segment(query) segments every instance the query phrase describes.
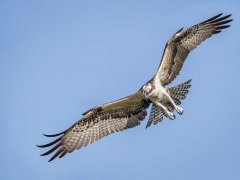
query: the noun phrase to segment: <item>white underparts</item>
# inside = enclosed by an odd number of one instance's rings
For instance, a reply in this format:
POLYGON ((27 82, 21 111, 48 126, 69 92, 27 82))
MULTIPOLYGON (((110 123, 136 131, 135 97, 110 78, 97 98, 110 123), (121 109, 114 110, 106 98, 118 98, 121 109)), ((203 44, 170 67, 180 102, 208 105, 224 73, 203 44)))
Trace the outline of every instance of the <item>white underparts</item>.
POLYGON ((149 99, 157 106, 162 108, 166 113, 169 117, 170 119, 174 119, 175 117, 175 115, 167 109, 168 108, 164 106, 165 103, 166 105, 169 101, 171 104, 178 113, 181 114, 183 113, 183 109, 181 107, 177 106, 173 99, 171 97, 166 90, 160 83, 156 83, 155 86, 154 90, 149 94, 149 99))

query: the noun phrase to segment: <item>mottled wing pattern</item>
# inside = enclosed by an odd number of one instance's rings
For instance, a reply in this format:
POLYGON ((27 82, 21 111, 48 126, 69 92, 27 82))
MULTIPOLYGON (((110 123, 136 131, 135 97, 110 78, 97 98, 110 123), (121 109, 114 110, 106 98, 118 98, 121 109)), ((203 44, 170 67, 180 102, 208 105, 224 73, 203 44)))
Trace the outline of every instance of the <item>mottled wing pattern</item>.
POLYGON ((146 101, 141 93, 135 93, 135 94, 120 100, 110 103, 104 104, 98 107, 91 109, 85 113, 81 120, 77 122, 67 130, 61 133, 54 135, 45 135, 50 137, 57 136, 61 136, 54 141, 48 144, 39 146, 40 147, 48 147, 54 145, 51 149, 42 155, 44 156, 49 154, 55 151, 55 153, 49 161, 51 161, 57 157, 62 158, 66 153, 70 153, 75 150, 86 146, 102 138, 115 132, 134 127, 140 124, 140 121, 144 119, 147 114, 146 109, 149 105, 149 102, 146 101))
POLYGON ((172 82, 178 74, 179 74, 184 62, 191 50, 197 47, 201 42, 215 34, 220 33, 222 29, 229 27, 228 23, 232 21, 232 19, 227 19, 232 15, 223 16, 220 14, 205 21, 191 27, 185 30, 181 29, 174 34, 171 39, 167 43, 163 55, 162 60, 157 73, 156 76, 161 81, 162 85, 166 85, 172 82))

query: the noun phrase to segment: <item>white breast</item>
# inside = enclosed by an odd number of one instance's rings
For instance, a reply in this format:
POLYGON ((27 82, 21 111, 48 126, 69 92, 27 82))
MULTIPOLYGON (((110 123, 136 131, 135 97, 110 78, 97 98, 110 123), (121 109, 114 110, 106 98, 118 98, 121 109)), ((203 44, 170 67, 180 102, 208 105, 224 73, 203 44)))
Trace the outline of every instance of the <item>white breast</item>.
POLYGON ((159 84, 156 84, 156 86, 154 90, 153 90, 149 96, 149 99, 154 103, 158 101, 159 103, 159 101, 161 102, 166 100, 166 98, 165 94, 167 93, 165 88, 159 84))

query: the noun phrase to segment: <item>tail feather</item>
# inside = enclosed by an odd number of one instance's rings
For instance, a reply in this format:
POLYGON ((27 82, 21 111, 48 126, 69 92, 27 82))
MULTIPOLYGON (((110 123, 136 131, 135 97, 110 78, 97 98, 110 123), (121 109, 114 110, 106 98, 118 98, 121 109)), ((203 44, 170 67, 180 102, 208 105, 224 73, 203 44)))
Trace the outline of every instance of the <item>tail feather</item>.
POLYGON ((185 99, 187 94, 188 94, 189 90, 188 90, 191 86, 191 80, 189 80, 181 84, 167 89, 167 91, 174 100, 176 99, 179 100, 183 100, 185 99))
POLYGON ((153 123, 154 125, 157 124, 157 123, 162 121, 163 119, 163 113, 161 108, 156 107, 156 110, 154 114, 154 118, 153 123))
POLYGON ((175 98, 179 100, 184 100, 186 97, 186 95, 184 95, 174 94, 170 96, 173 98, 175 98))
POLYGON ((153 123, 154 125, 163 120, 163 111, 161 107, 155 106, 153 103, 151 110, 151 111, 148 122, 147 123, 146 128, 150 127, 152 124, 153 123))
MULTIPOLYGON (((176 86, 169 88, 167 88, 167 91, 170 95, 174 101, 177 105, 180 105, 182 100, 184 100, 189 91, 189 89, 191 86, 191 80, 189 80, 185 82, 176 86)), ((153 104, 152 107, 148 122, 147 123, 146 128, 150 127, 152 124, 153 123, 155 125, 163 120, 163 116, 168 117, 168 114, 160 107, 158 107, 153 104)), ((174 110, 174 109, 172 105, 173 104, 167 103, 163 105, 169 110, 167 111, 173 112, 174 110)))
POLYGON ((173 97, 172 98, 176 104, 176 105, 180 105, 181 103, 182 102, 178 99, 173 97))

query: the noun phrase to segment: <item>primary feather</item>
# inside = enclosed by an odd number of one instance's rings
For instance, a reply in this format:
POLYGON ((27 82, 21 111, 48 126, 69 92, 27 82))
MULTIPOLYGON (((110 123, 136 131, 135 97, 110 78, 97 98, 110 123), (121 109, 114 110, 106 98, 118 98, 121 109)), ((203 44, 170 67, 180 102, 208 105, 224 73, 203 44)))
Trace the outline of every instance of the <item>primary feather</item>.
POLYGON ((228 23, 233 20, 228 18, 232 15, 222 16, 222 14, 219 14, 207 20, 193 26, 185 30, 181 29, 175 33, 167 43, 165 48, 160 66, 157 72, 156 77, 159 79, 163 86, 167 85, 173 81, 178 74, 179 74, 184 62, 191 50, 195 48, 202 42, 213 35, 219 33, 223 29, 229 27, 228 23))

